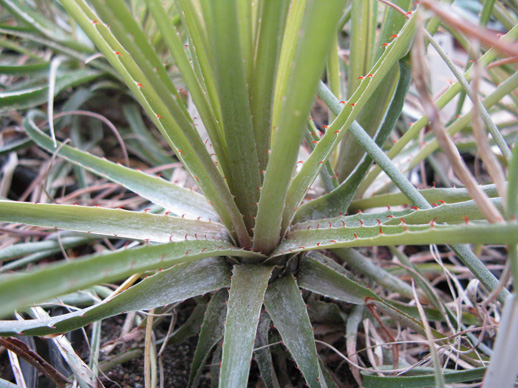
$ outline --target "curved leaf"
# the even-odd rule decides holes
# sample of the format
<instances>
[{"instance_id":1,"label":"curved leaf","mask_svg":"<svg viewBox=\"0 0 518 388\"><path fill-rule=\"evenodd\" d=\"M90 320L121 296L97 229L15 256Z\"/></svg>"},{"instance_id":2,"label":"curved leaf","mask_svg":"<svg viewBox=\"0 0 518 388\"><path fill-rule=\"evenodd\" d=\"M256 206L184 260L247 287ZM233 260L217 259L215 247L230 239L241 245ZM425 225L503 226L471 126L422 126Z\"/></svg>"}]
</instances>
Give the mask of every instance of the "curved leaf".
<instances>
[{"instance_id":1,"label":"curved leaf","mask_svg":"<svg viewBox=\"0 0 518 388\"><path fill-rule=\"evenodd\" d=\"M191 369L188 387L197 387L200 376L212 349L222 338L224 329L224 321L226 314L226 301L228 297L228 293L224 288L214 295L207 307L204 317L198 341L191 365Z\"/></svg>"},{"instance_id":2,"label":"curved leaf","mask_svg":"<svg viewBox=\"0 0 518 388\"><path fill-rule=\"evenodd\" d=\"M230 268L222 259L209 258L192 263L185 263L177 265L168 270L162 271L141 281L141 282L118 295L89 308L47 319L36 319L20 321L0 321L0 336L19 335L43 335L63 333L70 331L96 321L128 311L145 310L173 303L229 286Z\"/></svg>"},{"instance_id":3,"label":"curved leaf","mask_svg":"<svg viewBox=\"0 0 518 388\"><path fill-rule=\"evenodd\" d=\"M364 304L364 298L370 298L378 299L377 295L368 289L351 280L324 264L310 257L306 256L303 260L297 276L297 282L299 286L318 294L355 304Z\"/></svg>"},{"instance_id":4,"label":"curved leaf","mask_svg":"<svg viewBox=\"0 0 518 388\"><path fill-rule=\"evenodd\" d=\"M157 26L162 33L165 45L167 45L176 65L179 69L184 81L203 122L204 126L208 133L218 159L219 164L224 172L225 176L230 176L227 151L221 133L221 126L216 117L210 105L209 101L199 77L197 76L187 55L184 44L182 42L180 36L171 24L170 19L165 9L165 3L155 0L146 0L146 3L157 24ZM194 56L193 60L200 59ZM188 29L190 33L193 29ZM207 83L207 78L203 80Z\"/></svg>"},{"instance_id":5,"label":"curved leaf","mask_svg":"<svg viewBox=\"0 0 518 388\"><path fill-rule=\"evenodd\" d=\"M170 337L164 338L164 342L166 340L168 346L175 346L183 343L190 338L199 335L200 329L207 306L203 301L202 303L198 303L192 312L184 323L172 333Z\"/></svg>"},{"instance_id":6,"label":"curved leaf","mask_svg":"<svg viewBox=\"0 0 518 388\"><path fill-rule=\"evenodd\" d=\"M223 225L216 223L173 217L166 215L156 215L145 212L136 212L117 209L112 209L66 205L44 204L37 204L0 200L0 221L23 223L46 227L57 228L90 233L155 242L167 242L182 241L191 238L201 238L213 240L226 240L226 230Z\"/></svg>"},{"instance_id":7,"label":"curved leaf","mask_svg":"<svg viewBox=\"0 0 518 388\"><path fill-rule=\"evenodd\" d=\"M241 246L246 247L251 246L251 240L240 213L226 183L214 162L180 99L163 92L162 88L153 84L133 56L138 56L138 53L129 52L110 30L106 24L100 22L97 16L84 0L61 0L62 4L69 14L75 19L90 38L103 53L105 57L118 72L134 95L141 104L183 164L204 193L208 200L212 202L220 217L231 233L237 237Z\"/></svg>"},{"instance_id":8,"label":"curved leaf","mask_svg":"<svg viewBox=\"0 0 518 388\"><path fill-rule=\"evenodd\" d=\"M24 65L0 65L0 74L7 74L11 75L20 76L31 74L48 74L49 68L49 63L43 62L44 63L39 63Z\"/></svg>"},{"instance_id":9,"label":"curved leaf","mask_svg":"<svg viewBox=\"0 0 518 388\"><path fill-rule=\"evenodd\" d=\"M113 281L122 279L133 274L151 270L165 268L178 263L187 262L213 256L242 256L250 258L262 258L259 254L235 248L228 243L204 240L194 240L129 249L125 249L107 254L95 255L71 261L58 263L38 268L28 273L4 276L0 284L0 316L4 316L19 308L100 283Z\"/></svg>"},{"instance_id":10,"label":"curved leaf","mask_svg":"<svg viewBox=\"0 0 518 388\"><path fill-rule=\"evenodd\" d=\"M428 223L434 220L439 223L454 223L465 222L466 219L471 220L485 220L484 216L481 212L479 208L473 200L462 202L451 204L446 204L430 209L420 209L404 217L405 222L412 224L421 224ZM494 198L489 200L499 211L503 211L502 201L501 198ZM393 219L386 223L389 225L400 223L402 221Z\"/></svg>"},{"instance_id":11,"label":"curved leaf","mask_svg":"<svg viewBox=\"0 0 518 388\"><path fill-rule=\"evenodd\" d=\"M257 331L256 343L256 347L254 350L254 359L256 362L259 369L260 375L266 388L280 388L280 387L273 363L269 339L269 331L271 323L271 319L265 311L261 316Z\"/></svg>"},{"instance_id":12,"label":"curved leaf","mask_svg":"<svg viewBox=\"0 0 518 388\"><path fill-rule=\"evenodd\" d=\"M17 19L23 22L29 29L37 32L43 36L61 43L67 46L78 48L84 48L76 41L71 39L69 34L50 18L43 14L40 7L32 8L27 2L18 0L1 0L0 2Z\"/></svg>"},{"instance_id":13,"label":"curved leaf","mask_svg":"<svg viewBox=\"0 0 518 388\"><path fill-rule=\"evenodd\" d=\"M273 267L248 265L235 265L233 272L227 310L219 384L220 387L231 388L241 388L247 386L250 366L258 322L264 296Z\"/></svg>"},{"instance_id":14,"label":"curved leaf","mask_svg":"<svg viewBox=\"0 0 518 388\"><path fill-rule=\"evenodd\" d=\"M31 87L30 88L13 91L8 91L0 93L0 113L4 113L13 110L18 110L30 108L47 102L48 98L48 84ZM56 79L55 88L55 93L56 95L67 88L89 82L101 76L103 74L98 71L90 69L83 69L81 70L76 70L59 75Z\"/></svg>"},{"instance_id":15,"label":"curved leaf","mask_svg":"<svg viewBox=\"0 0 518 388\"><path fill-rule=\"evenodd\" d=\"M399 293L401 295L410 299L414 299L414 294L411 286L396 276L387 271L382 267L357 251L357 250L349 248L340 248L333 251L342 261L347 263L352 268L370 278L374 284L379 285L391 291Z\"/></svg>"},{"instance_id":16,"label":"curved leaf","mask_svg":"<svg viewBox=\"0 0 518 388\"><path fill-rule=\"evenodd\" d=\"M320 369L314 339L312 326L308 314L306 306L293 275L290 274L272 283L267 290L264 301L267 311L280 334L284 343L289 350L296 362L310 388L319 388L325 385ZM324 385L320 385L323 381Z\"/></svg>"},{"instance_id":17,"label":"curved leaf","mask_svg":"<svg viewBox=\"0 0 518 388\"><path fill-rule=\"evenodd\" d=\"M121 185L156 204L174 212L179 215L185 214L210 218L217 221L218 217L214 210L204 197L190 190L168 182L162 179L129 168L92 155L61 143L57 141L60 156L70 162L80 166L95 174L99 175ZM24 122L24 126L27 132L36 143L50 152L55 152L51 138L41 131L34 122L35 112L30 112Z\"/></svg>"}]
</instances>

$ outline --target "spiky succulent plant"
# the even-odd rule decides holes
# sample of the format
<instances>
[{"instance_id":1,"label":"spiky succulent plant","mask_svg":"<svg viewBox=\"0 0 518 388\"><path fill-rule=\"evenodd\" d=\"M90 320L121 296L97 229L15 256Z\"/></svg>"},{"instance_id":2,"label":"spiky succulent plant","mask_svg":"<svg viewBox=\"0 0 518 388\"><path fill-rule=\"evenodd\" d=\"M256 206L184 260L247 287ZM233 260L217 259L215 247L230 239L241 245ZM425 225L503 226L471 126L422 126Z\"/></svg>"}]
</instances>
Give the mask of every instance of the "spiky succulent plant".
<instances>
[{"instance_id":1,"label":"spiky succulent plant","mask_svg":"<svg viewBox=\"0 0 518 388\"><path fill-rule=\"evenodd\" d=\"M498 73L500 83L481 101L466 82L478 75L472 67L437 100L433 102L421 82L425 69L417 69L416 81L425 112L386 153L383 147L393 132L408 95L412 71L423 52L422 11L412 8L411 0L394 0L387 8L377 37L377 1L315 0L208 0L144 1L60 0L63 9L53 6L58 15L68 14L76 23L66 27L49 22L30 4L15 0L0 0L19 24L0 26L14 52L27 51L35 58L15 75L33 74L33 85L18 85L2 94L1 112L34 108L48 100L48 111L29 110L22 122L31 142L84 170L98 176L134 192L148 203L139 211L86 205L82 202L40 203L0 200L0 221L78 232L55 239L11 245L0 252L2 260L74 246L105 237L113 242L134 241L131 245L16 272L4 272L0 284L0 315L5 318L17 311L30 313L32 318L0 321L1 336L41 336L64 333L124 312L158 309L186 299L211 294L191 372L190 384L196 384L213 348L220 349L219 387L247 387L251 357L255 359L266 387L279 386L268 346L269 339L279 336L310 387L336 386L325 365L320 363L303 290L367 309L352 309L346 318L348 341L353 341L362 313L389 334L381 315L395 319L430 340L455 341L430 327L420 314L422 303L444 313L438 320L465 324L431 289L427 281L400 250L391 249L416 281L416 288L370 260L355 247L446 244L488 291L498 290L499 282L466 244L496 244L513 246L518 243L518 223L509 220L516 212L516 176L506 192L505 181L480 188L417 190L405 174L438 149L437 139L450 144L436 111L463 91L474 99L474 107L448 124L450 136L469 125L473 117L484 117L489 128L495 127L487 111L518 86L518 74ZM54 117L55 94L96 80L98 89L125 87L154 124L190 177L194 189L180 186L168 179L90 154L87 145L56 140L67 126ZM91 306L51 318L38 305L59 296L129 278L122 288ZM155 144L135 104L124 105L124 118L141 138L132 145L143 150L143 159L158 165L175 161ZM498 168L511 162L511 152L498 129L490 134L501 150ZM417 303L417 308L395 302L371 289L368 284L380 286ZM344 63L340 31L349 19L350 54ZM327 119L312 119L311 114L316 94L328 109ZM30 53L35 43L60 56L42 60ZM498 58L499 51L491 47L476 62L484 67ZM478 375L453 372L445 378L471 380L483 373L477 368ZM428 34L436 33L441 10L427 24ZM358 278L338 264L340 260L368 278ZM364 384L382 384L382 378L366 374ZM518 29L513 25L501 43L518 37ZM63 115L74 106L71 100L59 105ZM393 192L360 199L365 193L382 192L388 188ZM509 293L504 287L496 296L501 303ZM427 125L434 129L419 140L420 132ZM472 367L475 355L462 345ZM417 57L411 63L409 51L413 45ZM376 180L381 169L390 177ZM390 364L397 370L396 351Z\"/></svg>"}]
</instances>

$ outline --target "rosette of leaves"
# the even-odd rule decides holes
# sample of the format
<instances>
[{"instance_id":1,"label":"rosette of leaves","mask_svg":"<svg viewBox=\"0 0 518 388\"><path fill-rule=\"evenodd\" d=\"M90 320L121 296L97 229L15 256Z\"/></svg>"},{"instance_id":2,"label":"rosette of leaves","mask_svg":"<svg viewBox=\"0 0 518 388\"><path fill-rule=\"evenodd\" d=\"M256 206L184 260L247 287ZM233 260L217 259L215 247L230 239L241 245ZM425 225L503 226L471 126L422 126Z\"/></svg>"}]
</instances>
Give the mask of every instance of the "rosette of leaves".
<instances>
[{"instance_id":1,"label":"rosette of leaves","mask_svg":"<svg viewBox=\"0 0 518 388\"><path fill-rule=\"evenodd\" d=\"M431 330L421 320L416 309L410 311L373 292L363 280L356 279L336 263L337 256L379 284L406 297L418 298L445 313L452 321L458 319L426 287L427 282L414 271L420 292L367 259L353 247L447 244L488 290L496 290L499 282L465 244L518 244L517 222L490 222L465 189L416 190L382 149L402 111L411 80L409 53L416 30L416 13L408 0L395 1L400 11L388 7L377 39L377 1L314 0L244 1L177 0L169 3L156 0L131 2L131 8L122 0L60 0L61 6L96 47L72 37L68 31L46 21L34 8L15 0L1 0L20 27L1 26L5 35L42 44L63 58L16 70L35 73L50 70L52 84L13 88L2 95L2 111L36 107L62 90L103 77L126 88L158 129L199 190L194 191L149 174L98 157L55 139L52 111L29 110L22 122L31 142L89 172L120 185L155 205L140 212L70 204L35 203L0 201L0 221L80 232L80 239L100 237L137 241L130 247L40 266L27 271L4 273L0 285L0 316L7 318L16 311L33 313L32 319L0 321L1 336L42 336L67 332L124 312L154 309L206 294L212 295L203 323L191 373L191 383L195 385L212 349L220 349L219 387L247 387L251 358L256 360L266 387L279 386L268 345L271 338L280 338L310 387L336 386L325 365L319 362L312 326L301 289L352 305L367 306L375 323L378 309L422 333L448 342L440 332ZM88 308L53 317L34 314L39 303L100 284L129 278L130 285ZM361 185L373 162L388 175L396 193L357 201L375 179L375 169ZM337 34L352 15L350 58L347 68L338 53ZM329 126L317 130L310 113L317 93L329 108ZM507 77L483 102L489 108L517 86L516 74ZM20 257L39 246L18 244L3 251L4 258ZM484 188L493 206L504 214L502 199L493 185ZM438 148L436 144L411 155L406 170ZM429 118L424 116L405 139L415 149L419 131ZM440 108L463 89L458 82L436 103ZM453 133L468 125L470 113L451 124ZM451 372L452 381L474 380L473 373ZM164 63L171 58L181 79L174 81ZM498 54L488 49L481 61L492 62ZM55 71L63 59L71 65L64 73ZM346 321L354 341L353 312ZM504 288L497 296L502 302L509 293ZM349 216L354 210L379 209ZM135 117L135 108L127 110L127 118ZM321 82L324 70L327 85Z\"/></svg>"}]
</instances>

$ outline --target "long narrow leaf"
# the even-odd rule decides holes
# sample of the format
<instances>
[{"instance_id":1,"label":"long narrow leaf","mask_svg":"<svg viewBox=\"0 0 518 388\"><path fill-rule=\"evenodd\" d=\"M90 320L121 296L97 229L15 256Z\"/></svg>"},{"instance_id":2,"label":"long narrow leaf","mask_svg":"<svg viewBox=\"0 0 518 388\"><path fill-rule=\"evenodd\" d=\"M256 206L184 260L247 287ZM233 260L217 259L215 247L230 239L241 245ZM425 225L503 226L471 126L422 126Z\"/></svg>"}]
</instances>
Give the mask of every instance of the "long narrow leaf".
<instances>
[{"instance_id":1,"label":"long narrow leaf","mask_svg":"<svg viewBox=\"0 0 518 388\"><path fill-rule=\"evenodd\" d=\"M174 105L178 104L182 111L186 114L187 112L181 101L177 90L166 70L164 65L154 49L148 41L140 26L126 5L122 0L112 0L108 2L102 2L98 0L93 0L92 2L96 10L101 18L110 21L110 30L132 55L136 62L146 75L157 91L164 100L170 103L173 95L176 101Z\"/></svg>"},{"instance_id":2,"label":"long narrow leaf","mask_svg":"<svg viewBox=\"0 0 518 388\"><path fill-rule=\"evenodd\" d=\"M325 385L325 381L319 381L322 376L320 371L311 322L310 322L306 306L293 275L288 275L272 283L267 290L264 303L268 313L281 336L284 343L289 350L304 376L306 382L310 388L319 388Z\"/></svg>"},{"instance_id":3,"label":"long narrow leaf","mask_svg":"<svg viewBox=\"0 0 518 388\"><path fill-rule=\"evenodd\" d=\"M270 141L272 126L272 117L274 106L274 91L281 46L286 22L286 17L290 1L284 0L272 0L270 1L265 1L263 5L257 45L257 56L254 69L251 96L251 103L253 124L259 164L260 170L266 170L268 159L268 150L270 146Z\"/></svg>"},{"instance_id":4,"label":"long narrow leaf","mask_svg":"<svg viewBox=\"0 0 518 388\"><path fill-rule=\"evenodd\" d=\"M374 47L378 20L377 4L377 0L364 0L364 1L352 3L350 57L349 61L348 86L348 93L350 98L360 84L360 77L366 75L372 66L375 52Z\"/></svg>"},{"instance_id":5,"label":"long narrow leaf","mask_svg":"<svg viewBox=\"0 0 518 388\"><path fill-rule=\"evenodd\" d=\"M271 320L267 313L265 311L261 316L257 331L256 346L254 353L254 359L258 366L262 380L267 388L280 388L280 387L273 363L269 339L269 335Z\"/></svg>"},{"instance_id":6,"label":"long narrow leaf","mask_svg":"<svg viewBox=\"0 0 518 388\"><path fill-rule=\"evenodd\" d=\"M222 224L175 217L155 215L144 212L134 212L116 209L106 209L95 207L88 207L65 205L43 204L35 204L20 202L0 200L0 221L21 223L52 228L56 228L104 235L121 237L153 242L165 242L182 241L190 237L194 238L195 233L200 238L223 240L226 235L226 230Z\"/></svg>"},{"instance_id":7,"label":"long narrow leaf","mask_svg":"<svg viewBox=\"0 0 518 388\"><path fill-rule=\"evenodd\" d=\"M147 4L155 20L172 55L174 60L180 71L200 116L209 135L220 164L225 174L229 174L228 156L225 149L225 143L222 137L218 122L212 110L200 81L196 75L187 55L184 47L177 33L171 25L163 5L159 0L147 0Z\"/></svg>"},{"instance_id":8,"label":"long narrow leaf","mask_svg":"<svg viewBox=\"0 0 518 388\"><path fill-rule=\"evenodd\" d=\"M93 237L87 236L66 236L59 239L48 239L43 241L20 243L11 245L0 250L0 262L38 252L60 250L62 247L66 249L90 242ZM5 271L5 263L1 268Z\"/></svg>"},{"instance_id":9,"label":"long narrow leaf","mask_svg":"<svg viewBox=\"0 0 518 388\"><path fill-rule=\"evenodd\" d=\"M202 86L204 86L213 111L218 122L222 123L220 102L217 95L215 79L213 74L213 68L210 63L210 45L206 30L209 23L209 19L202 20L196 4L190 0L175 0L183 24L186 28L187 36L189 40L189 50L193 59L199 68L198 77L204 79ZM225 138L221 133L222 139Z\"/></svg>"},{"instance_id":10,"label":"long narrow leaf","mask_svg":"<svg viewBox=\"0 0 518 388\"><path fill-rule=\"evenodd\" d=\"M189 379L189 386L197 387L203 369L213 347L220 341L223 336L224 328L224 321L226 314L226 300L228 297L228 293L224 288L213 296L209 304L205 313L198 341L191 365L191 371Z\"/></svg>"},{"instance_id":11,"label":"long narrow leaf","mask_svg":"<svg viewBox=\"0 0 518 388\"><path fill-rule=\"evenodd\" d=\"M416 137L420 132L429 122L428 117L423 116L411 126L408 130L391 149L388 153L389 158L393 158L400 153L410 140ZM515 73L492 93L482 101L486 108L491 107L494 103L490 97L505 89L504 95L508 93L516 87L515 83L518 75ZM462 87L459 82L455 82L436 102L436 106L440 109L444 108L462 89ZM498 51L494 48L492 48L476 61L482 66L485 66L492 62L497 57ZM518 26L515 25L508 33L501 38L503 42L510 42L515 40L518 36ZM365 185L370 185L375 178L382 170L377 166L369 175L366 179ZM459 125L462 129L472 120L469 116L463 124L461 119L455 121L452 125ZM467 72L462 75L469 81L473 78L473 66ZM423 152L430 150L430 144L424 147ZM433 152L436 148L436 144L431 147ZM496 99L498 101L503 97L501 96ZM512 87L508 84L514 84ZM466 117L471 115L467 114Z\"/></svg>"},{"instance_id":12,"label":"long narrow leaf","mask_svg":"<svg viewBox=\"0 0 518 388\"><path fill-rule=\"evenodd\" d=\"M353 281L329 267L313 258L306 256L301 263L301 267L297 276L297 282L299 286L306 289L319 294L347 302L360 305L365 303L365 298L379 298L372 291Z\"/></svg>"},{"instance_id":13,"label":"long narrow leaf","mask_svg":"<svg viewBox=\"0 0 518 388\"><path fill-rule=\"evenodd\" d=\"M437 204L443 202L450 203L454 203L471 200L471 197L465 188L433 188L421 190L419 192L428 202ZM400 206L405 204L409 200L401 193L396 193L392 194L385 194L353 201L349 207L349 211L364 210L370 208L386 206ZM481 188L487 196L491 198L499 196L494 184L481 186Z\"/></svg>"},{"instance_id":14,"label":"long narrow leaf","mask_svg":"<svg viewBox=\"0 0 518 388\"><path fill-rule=\"evenodd\" d=\"M325 162L336 148L343 137L361 111L366 105L369 99L383 80L385 76L399 59L406 54L412 41L415 27L415 21L413 16L406 24L398 38L388 46L384 54L378 61L371 70L371 74L366 75L350 99L342 104L337 101L338 106L330 106L333 112L339 114L335 120L328 129L298 173L293 179L289 188L283 219L283 231L287 229L297 208L302 200L306 192L320 172Z\"/></svg>"},{"instance_id":15,"label":"long narrow leaf","mask_svg":"<svg viewBox=\"0 0 518 388\"><path fill-rule=\"evenodd\" d=\"M236 234L242 246L250 246L250 239L241 215L223 178L219 173L192 122L175 102L171 105L162 100L142 70L129 53L110 31L108 27L99 21L95 14L84 1L62 0L64 7L75 19L103 53L112 66L117 70L127 85L147 112L150 118L162 133L186 168L197 182L207 198L213 203L222 221L232 234Z\"/></svg>"},{"instance_id":16,"label":"long narrow leaf","mask_svg":"<svg viewBox=\"0 0 518 388\"><path fill-rule=\"evenodd\" d=\"M258 322L264 296L273 267L263 266L250 266L236 265L233 272L226 318L219 386L229 388L239 388L247 386L250 366Z\"/></svg>"},{"instance_id":17,"label":"long narrow leaf","mask_svg":"<svg viewBox=\"0 0 518 388\"><path fill-rule=\"evenodd\" d=\"M313 230L300 230L289 233L285 241L281 243L272 256L276 256L289 253L317 249L328 249L346 247L373 246L385 246L398 244L415 245L442 244L463 244L467 243L478 244L499 244L506 245L518 243L518 224L509 223L496 225L471 223L467 225L417 225L377 226L341 227Z\"/></svg>"},{"instance_id":18,"label":"long narrow leaf","mask_svg":"<svg viewBox=\"0 0 518 388\"><path fill-rule=\"evenodd\" d=\"M304 134L305 124L325 62L327 54L336 32L336 26L345 6L345 2L340 0L322 1L309 1L306 8L301 30L304 32L299 38L283 107L283 113L280 118L262 188L258 208L256 224L254 231L254 247L260 251L269 252L276 246L280 238L282 214L286 197L286 189L290 183L290 179L294 170L300 144Z\"/></svg>"},{"instance_id":19,"label":"long narrow leaf","mask_svg":"<svg viewBox=\"0 0 518 388\"><path fill-rule=\"evenodd\" d=\"M15 310L31 304L40 302L100 283L113 281L122 279L136 273L141 273L145 271L166 268L178 263L187 262L213 256L239 256L260 258L260 255L234 248L229 243L201 240L194 240L158 245L150 245L132 249L125 249L112 253L89 256L72 261L58 263L38 268L28 273L4 277L0 283L0 316L4 316Z\"/></svg>"},{"instance_id":20,"label":"long narrow leaf","mask_svg":"<svg viewBox=\"0 0 518 388\"><path fill-rule=\"evenodd\" d=\"M217 220L217 215L209 203L200 195L192 191L158 178L100 158L58 142L59 155L69 161L121 185L160 206L179 215L183 214L206 217ZM27 132L36 143L50 152L54 152L52 140L38 128L34 122L37 113L30 112L25 121L24 126Z\"/></svg>"},{"instance_id":21,"label":"long narrow leaf","mask_svg":"<svg viewBox=\"0 0 518 388\"><path fill-rule=\"evenodd\" d=\"M352 173L335 189L329 193L307 203L299 207L295 214L294 221L295 222L305 219L317 219L323 217L329 217L348 210L349 205L356 194L359 186L372 164L372 158L366 154L363 159L356 167ZM410 66L401 61L399 62L400 72L400 76L393 100L382 125L374 137L375 143L382 148L394 127L402 111L406 95L411 82L411 71ZM324 97L322 93L319 94Z\"/></svg>"},{"instance_id":22,"label":"long narrow leaf","mask_svg":"<svg viewBox=\"0 0 518 388\"><path fill-rule=\"evenodd\" d=\"M179 264L168 270L162 271L141 281L141 282L122 293L110 299L89 308L47 319L0 321L0 336L6 336L20 334L33 335L41 335L65 333L93 322L128 311L145 310L177 302L229 286L230 268L222 259L209 258L192 263Z\"/></svg>"},{"instance_id":23,"label":"long narrow leaf","mask_svg":"<svg viewBox=\"0 0 518 388\"><path fill-rule=\"evenodd\" d=\"M486 220L473 200L469 201L460 202L449 204L445 204L428 209L386 210L382 212L372 213L360 213L355 215L327 218L316 221L310 221L299 223L294 225L291 230L300 230L317 229L331 227L356 226L363 223L364 226L387 225L392 225L399 224L403 222L410 224L443 223L462 223L472 220ZM501 198L493 198L491 201L497 209L503 210Z\"/></svg>"},{"instance_id":24,"label":"long narrow leaf","mask_svg":"<svg viewBox=\"0 0 518 388\"><path fill-rule=\"evenodd\" d=\"M308 2L307 0L293 0L291 2L283 38L279 61L277 79L275 84L274 99L272 118L272 128L277 128L281 116L282 106L282 99L286 94L287 86L288 88L291 69L290 67L293 62L298 41L298 35L304 15L304 11Z\"/></svg>"},{"instance_id":25,"label":"long narrow leaf","mask_svg":"<svg viewBox=\"0 0 518 388\"><path fill-rule=\"evenodd\" d=\"M253 128L250 104L250 93L247 80L246 66L250 65L250 58L245 58L250 54L242 48L250 46L251 42L245 44L251 36L242 36L240 26L247 22L238 20L238 2L234 0L220 0L211 3L209 8L213 18L210 29L210 36L212 44L212 56L214 64L216 84L221 106L224 132L227 146L229 150L228 157L232 167L231 176L227 177L236 199L237 204L244 217L247 228L253 228L259 194L258 188L261 184L260 172Z\"/></svg>"},{"instance_id":26,"label":"long narrow leaf","mask_svg":"<svg viewBox=\"0 0 518 388\"><path fill-rule=\"evenodd\" d=\"M12 91L7 91L0 93L0 113L4 113L13 110L20 110L30 108L45 103L48 99L48 84L36 86L30 88ZM90 69L83 69L71 72L63 73L56 78L55 87L55 94L57 94L69 87L80 85L91 81L101 76L103 74L98 71Z\"/></svg>"},{"instance_id":27,"label":"long narrow leaf","mask_svg":"<svg viewBox=\"0 0 518 388\"><path fill-rule=\"evenodd\" d=\"M402 387L409 388L425 388L435 386L434 374L421 374L413 376L378 376L378 375L363 373L363 386L366 388L398 388ZM480 380L484 375L486 371L486 367L459 371L454 371L448 370L444 371L444 381L449 384L468 382Z\"/></svg>"},{"instance_id":28,"label":"long narrow leaf","mask_svg":"<svg viewBox=\"0 0 518 388\"><path fill-rule=\"evenodd\" d=\"M385 76L383 80L366 103L366 107L377 107L374 110L366 108L361 111L357 118L357 122L361 125L370 136L374 137L385 117L392 101L395 101L395 92L400 76L400 67L398 63L394 63L389 71ZM337 162L338 178L342 183L356 168L365 154L365 152L355 139L353 134L349 131L344 136L341 143L339 157ZM398 96L400 102L406 99Z\"/></svg>"}]
</instances>

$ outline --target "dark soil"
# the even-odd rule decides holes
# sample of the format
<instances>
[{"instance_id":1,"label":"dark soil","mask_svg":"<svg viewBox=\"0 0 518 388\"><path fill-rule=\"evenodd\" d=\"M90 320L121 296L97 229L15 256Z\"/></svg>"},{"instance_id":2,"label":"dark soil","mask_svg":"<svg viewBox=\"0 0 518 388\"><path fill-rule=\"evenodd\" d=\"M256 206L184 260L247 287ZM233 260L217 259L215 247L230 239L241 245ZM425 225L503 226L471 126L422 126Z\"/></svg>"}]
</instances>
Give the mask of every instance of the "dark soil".
<instances>
[{"instance_id":1,"label":"dark soil","mask_svg":"<svg viewBox=\"0 0 518 388\"><path fill-rule=\"evenodd\" d=\"M172 346L168 346L162 355L164 387L169 388L178 388L187 387L188 383L191 363L197 342L197 338L191 338L183 344ZM144 360L142 355L128 362L122 364L110 370L101 379L106 388L140 388L144 387ZM203 376L199 387L202 388L210 387L210 381L208 377Z\"/></svg>"}]
</instances>

